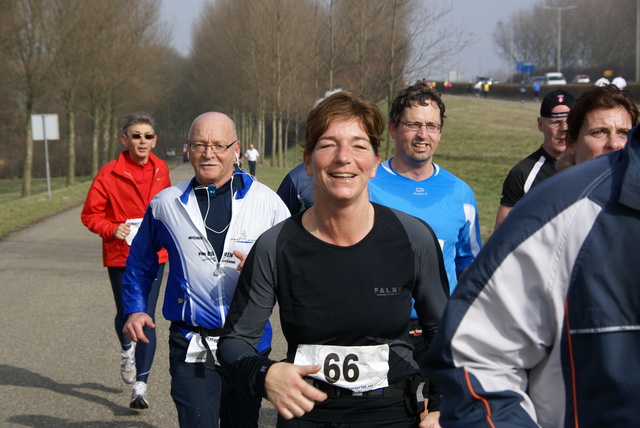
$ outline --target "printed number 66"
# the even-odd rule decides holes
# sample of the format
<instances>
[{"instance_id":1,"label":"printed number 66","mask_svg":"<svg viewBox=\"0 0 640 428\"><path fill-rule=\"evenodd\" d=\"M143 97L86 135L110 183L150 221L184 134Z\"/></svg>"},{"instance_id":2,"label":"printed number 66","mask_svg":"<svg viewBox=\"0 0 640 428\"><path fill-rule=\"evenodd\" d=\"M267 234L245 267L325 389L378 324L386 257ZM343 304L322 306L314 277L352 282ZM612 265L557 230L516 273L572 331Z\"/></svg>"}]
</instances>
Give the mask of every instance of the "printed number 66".
<instances>
[{"instance_id":1,"label":"printed number 66","mask_svg":"<svg viewBox=\"0 0 640 428\"><path fill-rule=\"evenodd\" d=\"M331 384L335 383L340 379L341 375L340 367L337 363L339 362L339 356L335 353L329 353L325 359L324 364L324 373L326 382ZM353 362L358 361L358 357L353 354L348 354L344 359L342 371L344 375L344 379L349 382L355 382L359 376L359 371L358 366Z\"/></svg>"}]
</instances>

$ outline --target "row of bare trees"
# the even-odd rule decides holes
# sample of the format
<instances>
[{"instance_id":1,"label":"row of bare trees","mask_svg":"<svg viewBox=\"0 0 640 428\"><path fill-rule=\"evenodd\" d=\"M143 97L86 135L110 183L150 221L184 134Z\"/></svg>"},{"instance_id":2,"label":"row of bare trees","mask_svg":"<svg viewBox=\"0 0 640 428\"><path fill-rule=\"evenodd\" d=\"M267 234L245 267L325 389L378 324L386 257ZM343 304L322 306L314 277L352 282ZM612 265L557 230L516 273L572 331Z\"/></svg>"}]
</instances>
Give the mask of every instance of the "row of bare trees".
<instances>
[{"instance_id":1,"label":"row of bare trees","mask_svg":"<svg viewBox=\"0 0 640 428\"><path fill-rule=\"evenodd\" d=\"M415 0L276 0L259 2L254 0L220 0L208 6L198 22L192 54L188 61L188 81L202 101L216 100L220 107L242 117L243 141L253 141L261 153L270 153L271 166L286 167L288 141L292 132L296 141L304 117L315 101L327 91L338 87L352 89L375 101L390 100L407 74L428 73L430 65L453 51L460 42L456 35L441 23L451 10L437 1Z\"/></svg>"},{"instance_id":2,"label":"row of bare trees","mask_svg":"<svg viewBox=\"0 0 640 428\"><path fill-rule=\"evenodd\" d=\"M436 0L216 0L208 3L192 30L192 50L186 57L170 49L170 32L160 20L160 0L0 0L0 109L0 178L23 177L23 196L30 195L31 177L41 173L33 166L42 164L41 150L34 150L29 121L33 113L60 113L62 143L54 145L52 152L52 174L66 177L69 185L77 175L95 175L99 166L114 158L118 150L118 118L128 111L143 110L153 113L159 122L159 148L180 147L192 119L203 111L222 110L237 121L241 142L251 142L278 167L286 167L287 149L296 147L307 112L326 91L336 88L352 89L377 102L390 99L408 75L427 75L430 66L457 48L461 42L444 21L451 9Z\"/></svg>"},{"instance_id":3,"label":"row of bare trees","mask_svg":"<svg viewBox=\"0 0 640 428\"><path fill-rule=\"evenodd\" d=\"M610 0L606 2L599 0L544 0L511 16L508 20L497 25L493 34L494 42L502 58L513 63L519 61L535 63L538 70L556 70L557 64L558 13L561 19L561 69L577 73L586 72L598 78L604 70L613 70L617 74L622 74L629 78L635 75L635 67L637 0Z\"/></svg>"},{"instance_id":4,"label":"row of bare trees","mask_svg":"<svg viewBox=\"0 0 640 428\"><path fill-rule=\"evenodd\" d=\"M2 117L2 166L10 170L12 175L23 175L23 196L30 195L32 171L34 162L34 143L31 136L31 114L50 109L61 115L65 151L67 184L72 184L78 169L76 165L78 142L77 125L82 121L83 174L95 174L100 164L114 157L117 146L116 116L125 108L159 102L156 91L157 86L171 82L163 77L158 63L149 59L156 57L166 57L170 52L166 47L169 40L159 24L159 2L155 0L128 1L124 0L103 1L99 0L2 0L2 11L0 25L3 29L0 45L0 61L6 68L0 86L1 103L19 120ZM18 158L23 158L22 170L16 172L15 165ZM138 98L132 103L131 96Z\"/></svg>"}]
</instances>

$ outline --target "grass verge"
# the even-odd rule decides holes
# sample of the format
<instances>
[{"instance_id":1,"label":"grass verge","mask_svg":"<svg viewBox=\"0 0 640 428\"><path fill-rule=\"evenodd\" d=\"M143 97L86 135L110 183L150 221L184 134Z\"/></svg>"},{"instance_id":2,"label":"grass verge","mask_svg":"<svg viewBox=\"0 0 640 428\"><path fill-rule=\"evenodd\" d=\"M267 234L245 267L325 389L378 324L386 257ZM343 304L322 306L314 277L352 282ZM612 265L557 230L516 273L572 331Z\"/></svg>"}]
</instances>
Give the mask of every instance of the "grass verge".
<instances>
[{"instance_id":1,"label":"grass verge","mask_svg":"<svg viewBox=\"0 0 640 428\"><path fill-rule=\"evenodd\" d=\"M92 181L92 177L76 177L76 184L66 187L66 178L54 178L50 179L51 193L51 198L47 198L47 187L46 180L42 178L32 179L32 196L21 198L21 191L22 181L18 179L10 180L0 180L0 239L13 232L84 203L87 193ZM172 163L168 162L170 168L177 165L177 161Z\"/></svg>"},{"instance_id":2,"label":"grass verge","mask_svg":"<svg viewBox=\"0 0 640 428\"><path fill-rule=\"evenodd\" d=\"M6 199L0 202L0 239L10 233L69 209L79 205L84 202L88 190L91 183L89 180L69 187L52 190L50 200L47 196L46 190L42 193L35 194L26 198Z\"/></svg>"}]
</instances>

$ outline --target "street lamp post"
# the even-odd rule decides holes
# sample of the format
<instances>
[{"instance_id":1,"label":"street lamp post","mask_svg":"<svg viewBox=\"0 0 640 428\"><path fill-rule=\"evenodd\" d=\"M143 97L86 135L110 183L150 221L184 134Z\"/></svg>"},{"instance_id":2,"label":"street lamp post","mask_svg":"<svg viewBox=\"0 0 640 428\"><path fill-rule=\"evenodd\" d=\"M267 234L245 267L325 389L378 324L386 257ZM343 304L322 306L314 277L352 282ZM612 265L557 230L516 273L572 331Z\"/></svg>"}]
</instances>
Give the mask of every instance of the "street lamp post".
<instances>
[{"instance_id":1,"label":"street lamp post","mask_svg":"<svg viewBox=\"0 0 640 428\"><path fill-rule=\"evenodd\" d=\"M567 10L574 9L578 7L577 5L563 6L551 6L543 5L542 7L549 10L558 10L558 20L557 24L558 28L557 35L557 56L556 58L557 72L561 72L561 15L563 10Z\"/></svg>"},{"instance_id":2,"label":"street lamp post","mask_svg":"<svg viewBox=\"0 0 640 428\"><path fill-rule=\"evenodd\" d=\"M477 36L476 42L479 42L479 76L483 75L482 59L483 51L483 40L485 35L490 35L494 33L479 33L469 32L468 34L471 36Z\"/></svg>"},{"instance_id":3,"label":"street lamp post","mask_svg":"<svg viewBox=\"0 0 640 428\"><path fill-rule=\"evenodd\" d=\"M509 65L510 69L509 76L510 83L513 83L514 69L514 46L513 27L513 23L511 20L509 23L509 52L510 50Z\"/></svg>"}]
</instances>

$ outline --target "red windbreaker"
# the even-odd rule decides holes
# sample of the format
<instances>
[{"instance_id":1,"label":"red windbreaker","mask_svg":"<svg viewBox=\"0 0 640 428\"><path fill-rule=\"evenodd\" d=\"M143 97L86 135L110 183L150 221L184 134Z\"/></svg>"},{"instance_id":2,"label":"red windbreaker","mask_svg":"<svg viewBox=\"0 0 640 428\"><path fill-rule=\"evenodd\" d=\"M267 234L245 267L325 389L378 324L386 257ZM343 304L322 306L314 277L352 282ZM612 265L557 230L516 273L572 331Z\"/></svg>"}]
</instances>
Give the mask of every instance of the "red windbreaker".
<instances>
[{"instance_id":1,"label":"red windbreaker","mask_svg":"<svg viewBox=\"0 0 640 428\"><path fill-rule=\"evenodd\" d=\"M97 174L89 190L81 215L81 221L88 229L102 237L103 261L104 266L111 267L125 267L130 248L125 240L116 239L112 236L119 224L124 223L129 219L142 218L151 199L160 191L170 186L169 170L166 163L150 152L149 161L154 166L154 174L149 195L143 196L135 183L131 173L127 171L128 163L126 157L130 156L126 150L121 152L119 158L104 165ZM165 263L168 259L167 250L163 249L158 252L159 263Z\"/></svg>"}]
</instances>

